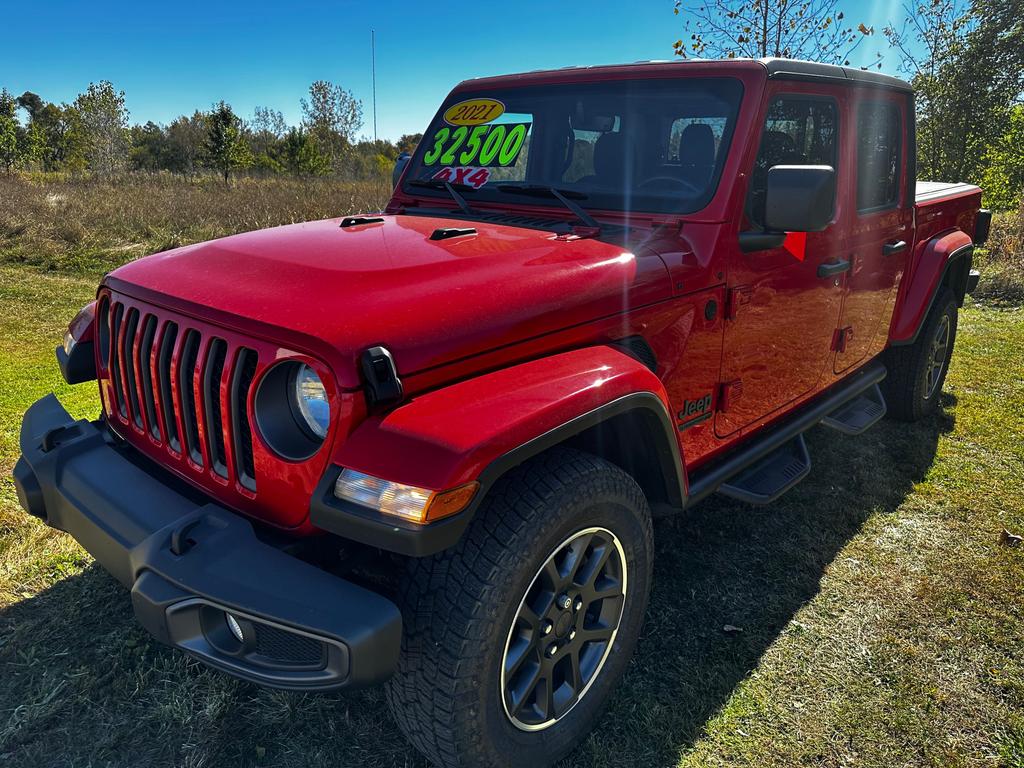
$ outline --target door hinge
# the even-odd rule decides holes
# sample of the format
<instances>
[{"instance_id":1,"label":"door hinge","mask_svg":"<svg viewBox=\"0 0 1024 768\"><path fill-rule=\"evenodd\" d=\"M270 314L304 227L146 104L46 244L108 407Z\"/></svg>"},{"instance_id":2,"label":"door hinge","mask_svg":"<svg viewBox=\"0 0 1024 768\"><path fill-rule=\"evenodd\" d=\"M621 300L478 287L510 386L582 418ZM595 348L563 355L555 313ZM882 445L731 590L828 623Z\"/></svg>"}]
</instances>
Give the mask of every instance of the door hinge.
<instances>
[{"instance_id":1,"label":"door hinge","mask_svg":"<svg viewBox=\"0 0 1024 768\"><path fill-rule=\"evenodd\" d=\"M724 382L721 386L717 409L721 412L728 412L734 404L741 399L743 392L743 387L742 380L738 379L728 382Z\"/></svg>"},{"instance_id":2,"label":"door hinge","mask_svg":"<svg viewBox=\"0 0 1024 768\"><path fill-rule=\"evenodd\" d=\"M853 326L847 326L842 328L837 329L834 333L831 347L833 351L841 353L845 352L848 345L853 339Z\"/></svg>"},{"instance_id":3,"label":"door hinge","mask_svg":"<svg viewBox=\"0 0 1024 768\"><path fill-rule=\"evenodd\" d=\"M750 303L752 295L752 288L747 286L730 289L727 295L725 317L728 321L734 319L738 316L739 307Z\"/></svg>"}]
</instances>

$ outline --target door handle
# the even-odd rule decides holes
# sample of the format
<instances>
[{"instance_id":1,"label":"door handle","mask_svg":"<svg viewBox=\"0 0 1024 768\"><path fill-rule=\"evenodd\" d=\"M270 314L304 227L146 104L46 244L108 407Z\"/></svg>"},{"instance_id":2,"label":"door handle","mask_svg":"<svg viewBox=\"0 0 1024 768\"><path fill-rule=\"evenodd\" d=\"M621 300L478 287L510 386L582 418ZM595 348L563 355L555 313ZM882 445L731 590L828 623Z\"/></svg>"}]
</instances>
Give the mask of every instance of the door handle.
<instances>
[{"instance_id":1,"label":"door handle","mask_svg":"<svg viewBox=\"0 0 1024 768\"><path fill-rule=\"evenodd\" d=\"M882 251L883 255L888 256L904 251L907 247L907 243L905 241L901 240L893 243L887 243L882 246Z\"/></svg>"},{"instance_id":2,"label":"door handle","mask_svg":"<svg viewBox=\"0 0 1024 768\"><path fill-rule=\"evenodd\" d=\"M831 263L824 263L818 266L817 275L820 278L829 278L847 271L851 268L851 262L848 260L843 260Z\"/></svg>"}]
</instances>

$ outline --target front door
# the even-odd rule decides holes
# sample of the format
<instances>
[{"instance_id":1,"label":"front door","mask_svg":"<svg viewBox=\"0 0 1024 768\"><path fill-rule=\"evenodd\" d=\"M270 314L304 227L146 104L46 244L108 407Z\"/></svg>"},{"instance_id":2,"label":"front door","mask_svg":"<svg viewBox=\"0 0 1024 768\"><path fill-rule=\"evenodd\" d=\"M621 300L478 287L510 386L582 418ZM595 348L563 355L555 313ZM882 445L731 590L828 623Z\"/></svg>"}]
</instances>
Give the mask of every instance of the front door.
<instances>
[{"instance_id":1,"label":"front door","mask_svg":"<svg viewBox=\"0 0 1024 768\"><path fill-rule=\"evenodd\" d=\"M823 264L842 262L847 236L842 192L834 202L832 223L821 233L790 233L782 247L743 253L738 248L730 265L719 405L715 423L715 432L722 438L769 415L816 387L829 366L842 297L842 274L818 273ZM767 113L749 187L745 231L763 228L767 172L774 165L829 165L837 170L837 189L844 189L846 169L839 138L844 91L830 96L810 84L787 83L768 95Z\"/></svg>"},{"instance_id":2,"label":"front door","mask_svg":"<svg viewBox=\"0 0 1024 768\"><path fill-rule=\"evenodd\" d=\"M855 128L856 214L850 230L850 256L852 268L846 279L846 289L840 323L843 340L838 346L834 369L836 373L842 372L883 348L896 296L896 286L908 261L912 230L914 200L908 188L906 157L907 96L900 94L865 90L854 104Z\"/></svg>"}]
</instances>

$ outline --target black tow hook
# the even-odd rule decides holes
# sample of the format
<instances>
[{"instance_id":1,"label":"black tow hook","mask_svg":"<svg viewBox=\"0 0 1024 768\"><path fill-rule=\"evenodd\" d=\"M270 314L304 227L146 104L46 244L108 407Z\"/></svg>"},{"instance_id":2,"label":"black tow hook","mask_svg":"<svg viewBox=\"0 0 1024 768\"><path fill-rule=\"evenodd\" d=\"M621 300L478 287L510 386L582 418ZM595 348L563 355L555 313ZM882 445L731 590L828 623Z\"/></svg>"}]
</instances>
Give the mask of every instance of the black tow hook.
<instances>
[{"instance_id":1,"label":"black tow hook","mask_svg":"<svg viewBox=\"0 0 1024 768\"><path fill-rule=\"evenodd\" d=\"M196 543L196 541L188 537L192 530L200 524L202 518L196 517L185 522L174 530L171 535L170 551L177 556L181 556L187 553Z\"/></svg>"},{"instance_id":2,"label":"black tow hook","mask_svg":"<svg viewBox=\"0 0 1024 768\"><path fill-rule=\"evenodd\" d=\"M48 453L62 443L61 437L67 436L71 439L80 436L81 431L77 423L73 423L53 428L47 431L43 436L40 445L41 452Z\"/></svg>"}]
</instances>

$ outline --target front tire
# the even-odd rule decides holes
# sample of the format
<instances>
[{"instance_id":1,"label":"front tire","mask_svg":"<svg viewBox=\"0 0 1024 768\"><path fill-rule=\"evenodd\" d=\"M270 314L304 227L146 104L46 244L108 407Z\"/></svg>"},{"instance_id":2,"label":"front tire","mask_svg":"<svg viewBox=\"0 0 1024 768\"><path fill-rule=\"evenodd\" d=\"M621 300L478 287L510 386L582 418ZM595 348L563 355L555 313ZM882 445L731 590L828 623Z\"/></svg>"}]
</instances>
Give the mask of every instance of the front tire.
<instances>
[{"instance_id":1,"label":"front tire","mask_svg":"<svg viewBox=\"0 0 1024 768\"><path fill-rule=\"evenodd\" d=\"M949 288L940 288L941 293L937 296L915 342L910 345L890 348L887 353L887 376L882 385L889 415L901 421L917 421L934 413L938 407L955 341L958 317L958 307L955 295Z\"/></svg>"},{"instance_id":2,"label":"front tire","mask_svg":"<svg viewBox=\"0 0 1024 768\"><path fill-rule=\"evenodd\" d=\"M411 560L404 578L401 601L405 628L399 670L388 686L386 697L397 722L413 744L438 766L548 766L585 739L624 672L636 646L650 588L653 546L649 507L643 493L628 474L602 459L577 451L558 448L528 462L498 481L457 547L433 557Z\"/></svg>"}]
</instances>

